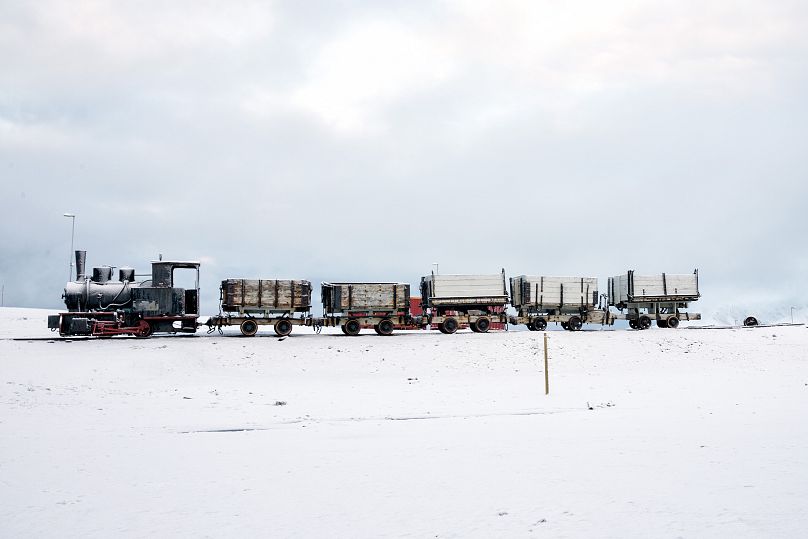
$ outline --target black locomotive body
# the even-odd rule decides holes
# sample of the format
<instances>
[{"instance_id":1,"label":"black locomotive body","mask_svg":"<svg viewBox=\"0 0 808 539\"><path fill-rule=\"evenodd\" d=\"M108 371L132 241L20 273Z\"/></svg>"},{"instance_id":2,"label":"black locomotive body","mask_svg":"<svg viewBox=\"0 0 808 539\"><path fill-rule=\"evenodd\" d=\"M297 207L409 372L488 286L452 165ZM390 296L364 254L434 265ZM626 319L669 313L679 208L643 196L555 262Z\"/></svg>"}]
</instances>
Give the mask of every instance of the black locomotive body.
<instances>
[{"instance_id":1,"label":"black locomotive body","mask_svg":"<svg viewBox=\"0 0 808 539\"><path fill-rule=\"evenodd\" d=\"M199 262L152 261L151 279L136 283L134 270L130 268L119 268L117 281L112 279L114 268L107 266L93 268L92 277L87 277L85 270L86 252L76 251L76 280L66 284L63 297L68 311L48 317L48 326L62 336L96 336L133 335L139 337L147 337L154 333L195 332L198 326L199 308ZM174 287L174 270L190 270L196 273L193 290Z\"/></svg>"}]
</instances>

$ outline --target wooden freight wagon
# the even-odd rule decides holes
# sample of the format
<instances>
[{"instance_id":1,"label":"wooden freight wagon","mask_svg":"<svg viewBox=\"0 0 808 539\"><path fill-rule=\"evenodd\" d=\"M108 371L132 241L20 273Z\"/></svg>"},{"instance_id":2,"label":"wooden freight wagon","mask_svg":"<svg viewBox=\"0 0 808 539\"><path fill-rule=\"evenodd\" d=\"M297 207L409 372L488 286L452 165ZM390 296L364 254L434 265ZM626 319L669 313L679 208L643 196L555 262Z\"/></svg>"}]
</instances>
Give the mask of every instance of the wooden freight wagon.
<instances>
[{"instance_id":1,"label":"wooden freight wagon","mask_svg":"<svg viewBox=\"0 0 808 539\"><path fill-rule=\"evenodd\" d=\"M687 309L689 302L697 301L700 297L698 269L691 274L670 274L638 275L631 269L625 274L608 278L608 304L626 313L618 317L627 319L632 329L648 329L654 320L661 328L677 328L681 320L697 320L701 318L700 313L690 313L679 309Z\"/></svg>"},{"instance_id":2,"label":"wooden freight wagon","mask_svg":"<svg viewBox=\"0 0 808 539\"><path fill-rule=\"evenodd\" d=\"M582 329L583 323L594 323L607 324L613 321L606 309L600 309L597 278L587 277L535 276L522 275L510 279L511 289L511 304L518 310L518 316L510 318L512 324L525 324L530 330L537 331L544 330L549 322L559 323L564 329L575 331Z\"/></svg>"},{"instance_id":3,"label":"wooden freight wagon","mask_svg":"<svg viewBox=\"0 0 808 539\"><path fill-rule=\"evenodd\" d=\"M427 314L421 320L422 326L435 325L443 333L450 334L466 324L475 332L487 332L491 327L492 323L507 324L507 317L504 311L508 301L504 269L500 274L474 275L442 275L432 274L421 278L422 307Z\"/></svg>"},{"instance_id":4,"label":"wooden freight wagon","mask_svg":"<svg viewBox=\"0 0 808 539\"><path fill-rule=\"evenodd\" d=\"M261 314L265 316L272 314L309 312L311 308L311 283L306 280L254 279L228 279L221 282L221 294L222 310L226 312L236 312L240 314Z\"/></svg>"},{"instance_id":5,"label":"wooden freight wagon","mask_svg":"<svg viewBox=\"0 0 808 539\"><path fill-rule=\"evenodd\" d=\"M373 328L379 335L390 335L396 327L405 328L413 325L410 309L410 285L405 283L394 283L376 282L372 283L354 282L331 283L325 282L321 284L321 296L323 307L323 325L335 327L339 326L346 335L357 336L362 328Z\"/></svg>"},{"instance_id":6,"label":"wooden freight wagon","mask_svg":"<svg viewBox=\"0 0 808 539\"><path fill-rule=\"evenodd\" d=\"M260 325L273 325L276 333L281 336L290 334L294 325L318 326L317 322L309 315L311 308L311 283L305 280L262 279L227 279L221 282L220 293L220 315L210 319L207 325L213 329L237 324L244 336L255 336Z\"/></svg>"}]
</instances>

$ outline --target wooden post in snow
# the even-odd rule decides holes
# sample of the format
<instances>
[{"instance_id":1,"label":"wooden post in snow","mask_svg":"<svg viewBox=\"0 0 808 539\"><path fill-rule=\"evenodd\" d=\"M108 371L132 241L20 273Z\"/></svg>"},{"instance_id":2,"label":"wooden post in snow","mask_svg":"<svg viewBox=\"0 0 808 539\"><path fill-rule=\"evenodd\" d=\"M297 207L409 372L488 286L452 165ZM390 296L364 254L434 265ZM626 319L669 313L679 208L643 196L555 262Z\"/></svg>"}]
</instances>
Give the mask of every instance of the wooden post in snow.
<instances>
[{"instance_id":1,"label":"wooden post in snow","mask_svg":"<svg viewBox=\"0 0 808 539\"><path fill-rule=\"evenodd\" d=\"M549 381L548 358L548 336L546 332L544 334L544 361L545 383L545 395L549 395Z\"/></svg>"}]
</instances>

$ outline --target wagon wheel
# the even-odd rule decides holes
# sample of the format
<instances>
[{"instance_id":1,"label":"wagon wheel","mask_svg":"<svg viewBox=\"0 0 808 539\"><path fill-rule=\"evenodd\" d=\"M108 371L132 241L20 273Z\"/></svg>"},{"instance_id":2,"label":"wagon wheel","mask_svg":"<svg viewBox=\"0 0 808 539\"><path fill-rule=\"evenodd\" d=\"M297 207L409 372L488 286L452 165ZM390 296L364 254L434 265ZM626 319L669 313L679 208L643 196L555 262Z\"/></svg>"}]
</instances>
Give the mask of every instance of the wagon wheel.
<instances>
[{"instance_id":1,"label":"wagon wheel","mask_svg":"<svg viewBox=\"0 0 808 539\"><path fill-rule=\"evenodd\" d=\"M258 325L255 320L249 319L243 320L240 325L240 328L242 335L250 337L254 336L258 330Z\"/></svg>"},{"instance_id":2,"label":"wagon wheel","mask_svg":"<svg viewBox=\"0 0 808 539\"><path fill-rule=\"evenodd\" d=\"M458 323L456 319L452 317L446 317L443 323L444 331L448 334L452 334L456 332L458 328Z\"/></svg>"},{"instance_id":3,"label":"wagon wheel","mask_svg":"<svg viewBox=\"0 0 808 539\"><path fill-rule=\"evenodd\" d=\"M479 329L478 331L476 324L476 321L469 324L469 328L475 333L479 333Z\"/></svg>"},{"instance_id":4,"label":"wagon wheel","mask_svg":"<svg viewBox=\"0 0 808 539\"><path fill-rule=\"evenodd\" d=\"M630 328L633 329L638 329L638 325L637 320L633 319L630 319L628 322Z\"/></svg>"},{"instance_id":5,"label":"wagon wheel","mask_svg":"<svg viewBox=\"0 0 808 539\"><path fill-rule=\"evenodd\" d=\"M680 321L677 316L673 315L672 315L667 318L666 322L668 328L675 329L679 326Z\"/></svg>"},{"instance_id":6,"label":"wagon wheel","mask_svg":"<svg viewBox=\"0 0 808 539\"><path fill-rule=\"evenodd\" d=\"M651 328L652 322L651 318L646 315L641 315L638 321L638 325L639 329L644 330Z\"/></svg>"},{"instance_id":7,"label":"wagon wheel","mask_svg":"<svg viewBox=\"0 0 808 539\"><path fill-rule=\"evenodd\" d=\"M581 330L582 326L582 322L581 318L577 316L574 316L569 319L568 324L570 331L577 331Z\"/></svg>"},{"instance_id":8,"label":"wagon wheel","mask_svg":"<svg viewBox=\"0 0 808 539\"><path fill-rule=\"evenodd\" d=\"M527 326L528 330L533 331L537 331L533 321L531 321L527 323Z\"/></svg>"},{"instance_id":9,"label":"wagon wheel","mask_svg":"<svg viewBox=\"0 0 808 539\"><path fill-rule=\"evenodd\" d=\"M145 320L141 320L138 325L138 331L134 335L138 338L149 338L153 333L153 328L149 322Z\"/></svg>"},{"instance_id":10,"label":"wagon wheel","mask_svg":"<svg viewBox=\"0 0 808 539\"><path fill-rule=\"evenodd\" d=\"M341 327L340 328L343 333L347 335L348 334L346 330L346 328L344 324L343 324L339 326Z\"/></svg>"},{"instance_id":11,"label":"wagon wheel","mask_svg":"<svg viewBox=\"0 0 808 539\"><path fill-rule=\"evenodd\" d=\"M378 334L384 336L388 336L392 334L394 330L394 325L391 319L384 319L376 326L376 330Z\"/></svg>"},{"instance_id":12,"label":"wagon wheel","mask_svg":"<svg viewBox=\"0 0 808 539\"><path fill-rule=\"evenodd\" d=\"M547 322L545 319L541 318L537 318L533 320L533 327L534 325L536 331L541 331L545 330L547 326Z\"/></svg>"},{"instance_id":13,"label":"wagon wheel","mask_svg":"<svg viewBox=\"0 0 808 539\"><path fill-rule=\"evenodd\" d=\"M483 333L487 332L490 328L491 322L489 318L485 317L479 317L473 325L476 328L477 332Z\"/></svg>"},{"instance_id":14,"label":"wagon wheel","mask_svg":"<svg viewBox=\"0 0 808 539\"><path fill-rule=\"evenodd\" d=\"M561 322L560 324L563 329L565 330L569 330L569 324L566 322Z\"/></svg>"},{"instance_id":15,"label":"wagon wheel","mask_svg":"<svg viewBox=\"0 0 808 539\"><path fill-rule=\"evenodd\" d=\"M344 326L344 331L347 335L351 336L355 336L359 334L361 329L360 323L356 320L353 319L346 322Z\"/></svg>"},{"instance_id":16,"label":"wagon wheel","mask_svg":"<svg viewBox=\"0 0 808 539\"><path fill-rule=\"evenodd\" d=\"M753 316L749 316L744 320L743 325L747 327L757 326L759 323L757 319Z\"/></svg>"},{"instance_id":17,"label":"wagon wheel","mask_svg":"<svg viewBox=\"0 0 808 539\"><path fill-rule=\"evenodd\" d=\"M444 324L442 323L438 323L440 324L437 324L438 329L441 333L445 334L447 333L444 327Z\"/></svg>"},{"instance_id":18,"label":"wagon wheel","mask_svg":"<svg viewBox=\"0 0 808 539\"><path fill-rule=\"evenodd\" d=\"M274 325L274 329L275 333L279 336L288 336L292 331L293 327L291 321L284 319L282 319L277 321Z\"/></svg>"},{"instance_id":19,"label":"wagon wheel","mask_svg":"<svg viewBox=\"0 0 808 539\"><path fill-rule=\"evenodd\" d=\"M668 320L666 319L664 320L661 319L657 320L657 326L661 328L668 328Z\"/></svg>"}]
</instances>

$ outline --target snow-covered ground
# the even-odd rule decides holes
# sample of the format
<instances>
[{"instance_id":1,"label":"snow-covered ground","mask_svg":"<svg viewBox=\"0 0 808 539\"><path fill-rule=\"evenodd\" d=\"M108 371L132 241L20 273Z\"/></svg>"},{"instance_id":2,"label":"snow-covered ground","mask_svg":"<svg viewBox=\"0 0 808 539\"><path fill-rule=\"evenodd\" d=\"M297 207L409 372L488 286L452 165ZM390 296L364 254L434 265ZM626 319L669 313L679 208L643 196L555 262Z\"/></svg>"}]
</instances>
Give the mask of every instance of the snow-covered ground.
<instances>
[{"instance_id":1,"label":"snow-covered ground","mask_svg":"<svg viewBox=\"0 0 808 539\"><path fill-rule=\"evenodd\" d=\"M399 333L391 337L316 335L301 327L282 341L263 328L256 338L199 335L133 339L53 341L45 325L46 311L0 308L0 537L210 536L217 537L799 537L808 529L808 332L805 327L703 330L600 331L550 334L550 396L545 395L541 332L443 335L437 332Z\"/></svg>"}]
</instances>

